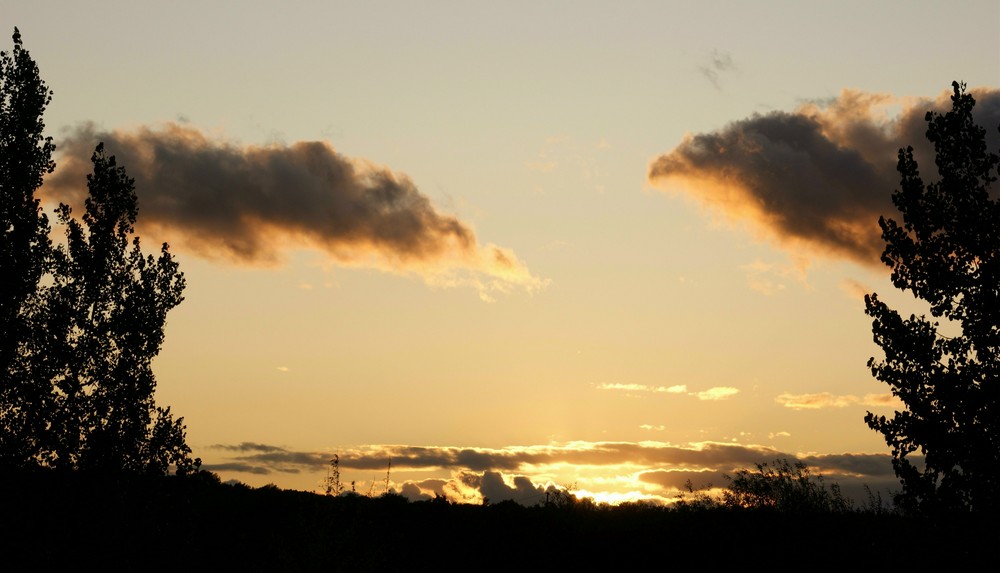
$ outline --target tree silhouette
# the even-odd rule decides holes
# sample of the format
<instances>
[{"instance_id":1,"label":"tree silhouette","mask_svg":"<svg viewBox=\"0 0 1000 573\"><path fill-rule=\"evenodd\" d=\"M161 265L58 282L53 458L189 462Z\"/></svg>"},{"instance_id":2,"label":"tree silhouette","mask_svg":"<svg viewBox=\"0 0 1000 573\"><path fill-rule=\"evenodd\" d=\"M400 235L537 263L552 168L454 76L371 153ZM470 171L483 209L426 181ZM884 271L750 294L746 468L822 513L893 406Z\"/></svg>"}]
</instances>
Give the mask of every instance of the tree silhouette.
<instances>
[{"instance_id":1,"label":"tree silhouette","mask_svg":"<svg viewBox=\"0 0 1000 573\"><path fill-rule=\"evenodd\" d=\"M45 291L43 311L48 320L50 373L58 390L57 415L52 424L57 446L54 453L56 465L107 470L118 469L139 472L165 473L168 464L187 464L181 421L173 422L168 411L156 407L153 400L155 382L150 363L161 347L166 313L183 301L184 277L164 243L159 258L143 255L138 237L131 238L137 214L137 201L133 181L99 143L92 157L94 172L87 176L89 195L82 224L71 217L70 207L59 205L59 221L66 226L66 243L54 251L54 284Z\"/></svg>"},{"instance_id":2,"label":"tree silhouette","mask_svg":"<svg viewBox=\"0 0 1000 573\"><path fill-rule=\"evenodd\" d=\"M92 158L94 172L87 176L88 192L82 224L71 216L70 206L59 205L58 219L66 228L66 243L53 247L48 238L48 223L34 195L44 173L53 170L51 141L41 139L41 114L50 97L38 77L38 69L22 48L15 28L13 56L3 55L3 114L0 118L0 131L3 135L4 277L2 296L4 361L0 414L0 462L17 467L40 465L60 468L164 474L172 464L183 474L199 464L190 460L182 419L174 420L168 410L154 405L155 380L150 364L162 345L166 313L183 301L184 277L164 243L159 258L144 255L133 232L138 210L133 181L99 143Z\"/></svg>"},{"instance_id":3,"label":"tree silhouette","mask_svg":"<svg viewBox=\"0 0 1000 573\"><path fill-rule=\"evenodd\" d=\"M0 234L0 362L0 464L19 466L28 462L41 448L40 441L45 432L44 413L48 411L48 392L29 377L23 354L25 343L37 332L33 327L33 298L47 269L50 247L48 221L35 196L45 174L52 172L55 165L50 156L55 148L50 137L43 137L42 115L51 98L51 93L40 78L37 66L23 46L19 31L14 28L12 52L0 52Z\"/></svg>"},{"instance_id":4,"label":"tree silhouette","mask_svg":"<svg viewBox=\"0 0 1000 573\"><path fill-rule=\"evenodd\" d=\"M985 130L974 122L971 113L976 101L955 81L951 111L944 114L927 112L927 137L934 145L940 181L924 185L911 147L899 151L900 188L893 193L892 200L903 216L903 225L883 217L879 221L886 246L881 258L892 270L893 285L927 302L933 317L947 319L953 338L938 333L939 322L912 315L906 320L872 294L866 297L866 311L873 319L874 340L886 354L883 361L868 360L874 377L890 386L907 407L890 418L867 413L865 423L883 435L892 452L894 469L903 486L896 503L910 511L997 510L1000 497L1000 312L1000 202L989 193L1000 158L986 149ZM924 456L922 464L908 457L918 451Z\"/></svg>"}]
</instances>

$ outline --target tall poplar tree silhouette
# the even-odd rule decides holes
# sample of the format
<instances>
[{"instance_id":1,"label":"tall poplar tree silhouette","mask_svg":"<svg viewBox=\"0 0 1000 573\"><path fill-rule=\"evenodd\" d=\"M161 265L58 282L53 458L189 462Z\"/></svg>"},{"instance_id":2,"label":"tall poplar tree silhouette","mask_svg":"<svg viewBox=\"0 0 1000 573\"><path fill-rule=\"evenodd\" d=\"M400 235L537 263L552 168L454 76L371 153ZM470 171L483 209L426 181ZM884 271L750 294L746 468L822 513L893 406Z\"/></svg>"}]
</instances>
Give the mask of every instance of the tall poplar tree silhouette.
<instances>
[{"instance_id":1,"label":"tall poplar tree silhouette","mask_svg":"<svg viewBox=\"0 0 1000 573\"><path fill-rule=\"evenodd\" d=\"M23 467L38 466L99 471L163 474L172 466L181 474L195 469L201 463L190 459L182 418L174 420L168 408L157 407L153 398L156 382L150 364L162 346L166 314L183 300L184 277L165 243L158 257L144 255L133 229L139 211L133 181L99 143L92 158L93 173L87 176L88 193L81 222L73 218L70 207L61 204L57 211L60 223L66 227L66 241L54 247L48 237L49 224L35 195L45 174L54 170L51 138L43 138L41 116L51 97L15 28L13 52L0 56L0 185L2 246L0 252L0 409L0 466Z\"/></svg>"},{"instance_id":2,"label":"tall poplar tree silhouette","mask_svg":"<svg viewBox=\"0 0 1000 573\"><path fill-rule=\"evenodd\" d=\"M890 418L867 413L866 424L883 435L892 452L894 468L903 488L896 502L913 511L990 511L1000 508L1000 246L1000 202L992 191L1000 158L986 149L985 130L973 121L974 98L958 82L954 82L951 111L943 114L927 112L927 138L933 143L940 180L925 185L910 147L899 152L898 167L902 182L891 198L903 217L901 225L892 219L879 218L886 247L881 260L891 268L893 285L928 303L932 317L945 319L959 333L952 338L939 333L940 322L913 314L906 320L873 294L866 296L866 311L873 319L874 340L886 354L883 361L869 360L873 376L890 387L906 406ZM922 462L913 463L910 455L923 454Z\"/></svg>"},{"instance_id":3,"label":"tall poplar tree silhouette","mask_svg":"<svg viewBox=\"0 0 1000 573\"><path fill-rule=\"evenodd\" d=\"M51 93L40 78L37 65L23 47L20 32L14 28L12 52L0 52L0 370L0 465L22 466L39 452L46 428L45 414L50 410L48 391L31 378L25 359L26 345L37 333L32 317L40 282L47 271L51 246L48 235L51 228L35 194L45 175L54 169L52 137L43 137L43 112L51 100Z\"/></svg>"}]
</instances>

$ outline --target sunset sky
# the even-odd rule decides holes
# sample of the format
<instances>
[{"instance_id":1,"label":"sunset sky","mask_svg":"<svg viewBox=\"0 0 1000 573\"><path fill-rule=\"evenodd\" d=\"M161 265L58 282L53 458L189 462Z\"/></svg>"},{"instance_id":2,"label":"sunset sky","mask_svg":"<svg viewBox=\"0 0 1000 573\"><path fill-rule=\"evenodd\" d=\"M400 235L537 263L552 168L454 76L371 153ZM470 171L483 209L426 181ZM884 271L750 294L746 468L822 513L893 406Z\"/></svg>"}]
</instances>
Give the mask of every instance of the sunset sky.
<instances>
[{"instance_id":1,"label":"sunset sky","mask_svg":"<svg viewBox=\"0 0 1000 573\"><path fill-rule=\"evenodd\" d=\"M379 2L48 2L7 0L0 10L8 50L15 25L54 95L44 120L57 145L57 169L41 190L46 206L82 200L90 154L100 140L136 180L140 231L148 252L167 240L187 277L186 300L168 316L165 345L156 361L157 400L185 419L193 452L224 479L317 491L331 456L339 453L343 480L381 492L391 458L390 486L414 498L439 492L457 500L537 499L539 487L557 484L601 500L673 499L683 483L724 485L721 474L776 457L797 457L846 486L894 484L884 440L862 422L866 410L888 415L899 406L865 366L876 355L862 295L875 291L893 307L924 311L892 287L880 262L879 214L896 215L891 202L897 148L914 144L926 180L937 178L923 135L926 109L948 110L952 80L967 82L995 152L1000 145L1000 5L994 0L952 2Z\"/></svg>"}]
</instances>

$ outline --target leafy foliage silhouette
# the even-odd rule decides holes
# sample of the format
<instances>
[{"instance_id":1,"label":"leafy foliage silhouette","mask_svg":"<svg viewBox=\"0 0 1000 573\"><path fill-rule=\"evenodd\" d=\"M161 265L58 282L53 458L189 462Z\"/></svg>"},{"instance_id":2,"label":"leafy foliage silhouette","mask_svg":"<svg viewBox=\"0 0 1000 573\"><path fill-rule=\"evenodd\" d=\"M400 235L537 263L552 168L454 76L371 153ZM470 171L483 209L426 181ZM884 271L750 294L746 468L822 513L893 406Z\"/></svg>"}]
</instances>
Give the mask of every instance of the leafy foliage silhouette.
<instances>
[{"instance_id":1,"label":"leafy foliage silhouette","mask_svg":"<svg viewBox=\"0 0 1000 573\"><path fill-rule=\"evenodd\" d=\"M190 459L182 418L174 421L168 409L154 405L155 380L150 364L162 345L166 313L183 301L184 277L164 243L158 258L144 255L133 232L138 210L133 181L99 143L92 158L94 171L86 177L89 193L81 223L73 218L69 206L60 205L56 214L66 229L66 243L54 247L48 238L48 222L35 196L44 174L53 170L51 139L41 137L41 115L51 98L15 28L13 54L2 54L3 108L0 123L2 137L3 253L0 262L5 277L0 306L3 333L0 400L0 463L15 467L39 466L72 469L158 474L165 474L172 464L179 473L189 473L201 463Z\"/></svg>"},{"instance_id":2,"label":"leafy foliage silhouette","mask_svg":"<svg viewBox=\"0 0 1000 573\"><path fill-rule=\"evenodd\" d=\"M939 323L924 316L903 318L873 294L866 296L866 313L873 318L874 341L883 349L886 359L867 363L875 378L887 384L907 407L890 418L868 412L864 421L883 436L892 452L894 470L903 487L895 502L906 511L988 511L1000 508L1000 287L1000 203L990 191L1000 158L986 149L985 130L971 118L975 100L958 81L953 83L952 110L943 114L927 112L927 137L934 145L940 181L924 185L911 147L899 151L897 168L902 182L891 198L903 217L903 224L881 217L879 222L886 245L881 260L891 268L893 285L928 303L932 317L944 317L959 334L951 338L938 333ZM923 455L922 468L908 457L918 451Z\"/></svg>"},{"instance_id":3,"label":"leafy foliage silhouette","mask_svg":"<svg viewBox=\"0 0 1000 573\"><path fill-rule=\"evenodd\" d=\"M25 342L39 333L32 323L34 298L49 261L50 243L48 221L34 192L41 186L44 175L53 171L55 165L50 156L55 148L51 137L43 137L42 114L51 100L51 93L40 78L37 66L23 46L19 32L15 27L13 35L13 51L0 53L0 232L4 233L0 246L0 384L0 463L19 465L38 452L46 421L39 414L49 410L47 393L40 390L30 377L21 354Z\"/></svg>"},{"instance_id":4,"label":"leafy foliage silhouette","mask_svg":"<svg viewBox=\"0 0 1000 573\"><path fill-rule=\"evenodd\" d=\"M788 513L839 513L851 511L853 507L851 501L842 495L838 484L825 485L823 475L813 475L805 464L797 461L793 463L786 459L778 459L774 461L755 464L756 470L744 469L737 470L734 477L726 476L730 481L727 489L723 491L721 503L725 508L768 509Z\"/></svg>"}]
</instances>

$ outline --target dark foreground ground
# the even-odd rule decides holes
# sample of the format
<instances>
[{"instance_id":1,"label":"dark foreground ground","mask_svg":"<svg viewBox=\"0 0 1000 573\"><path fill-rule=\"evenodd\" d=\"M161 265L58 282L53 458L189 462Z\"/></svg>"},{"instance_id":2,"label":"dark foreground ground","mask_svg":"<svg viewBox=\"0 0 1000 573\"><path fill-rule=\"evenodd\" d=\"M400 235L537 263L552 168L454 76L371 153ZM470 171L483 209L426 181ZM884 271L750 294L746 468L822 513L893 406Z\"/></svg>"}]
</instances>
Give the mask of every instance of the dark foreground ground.
<instances>
[{"instance_id":1,"label":"dark foreground ground","mask_svg":"<svg viewBox=\"0 0 1000 573\"><path fill-rule=\"evenodd\" d=\"M130 478L37 472L2 477L0 502L0 571L43 571L93 569L104 571L441 571L513 569L518 571L615 570L636 566L644 570L687 570L712 564L759 570L906 569L940 565L952 569L995 568L1000 531L993 517L908 518L868 513L789 515L756 511L674 510L640 506L598 507L586 504L526 508L509 503L484 506L453 505L440 500L412 504L397 496L331 498L303 492L224 485L207 478Z\"/></svg>"}]
</instances>

